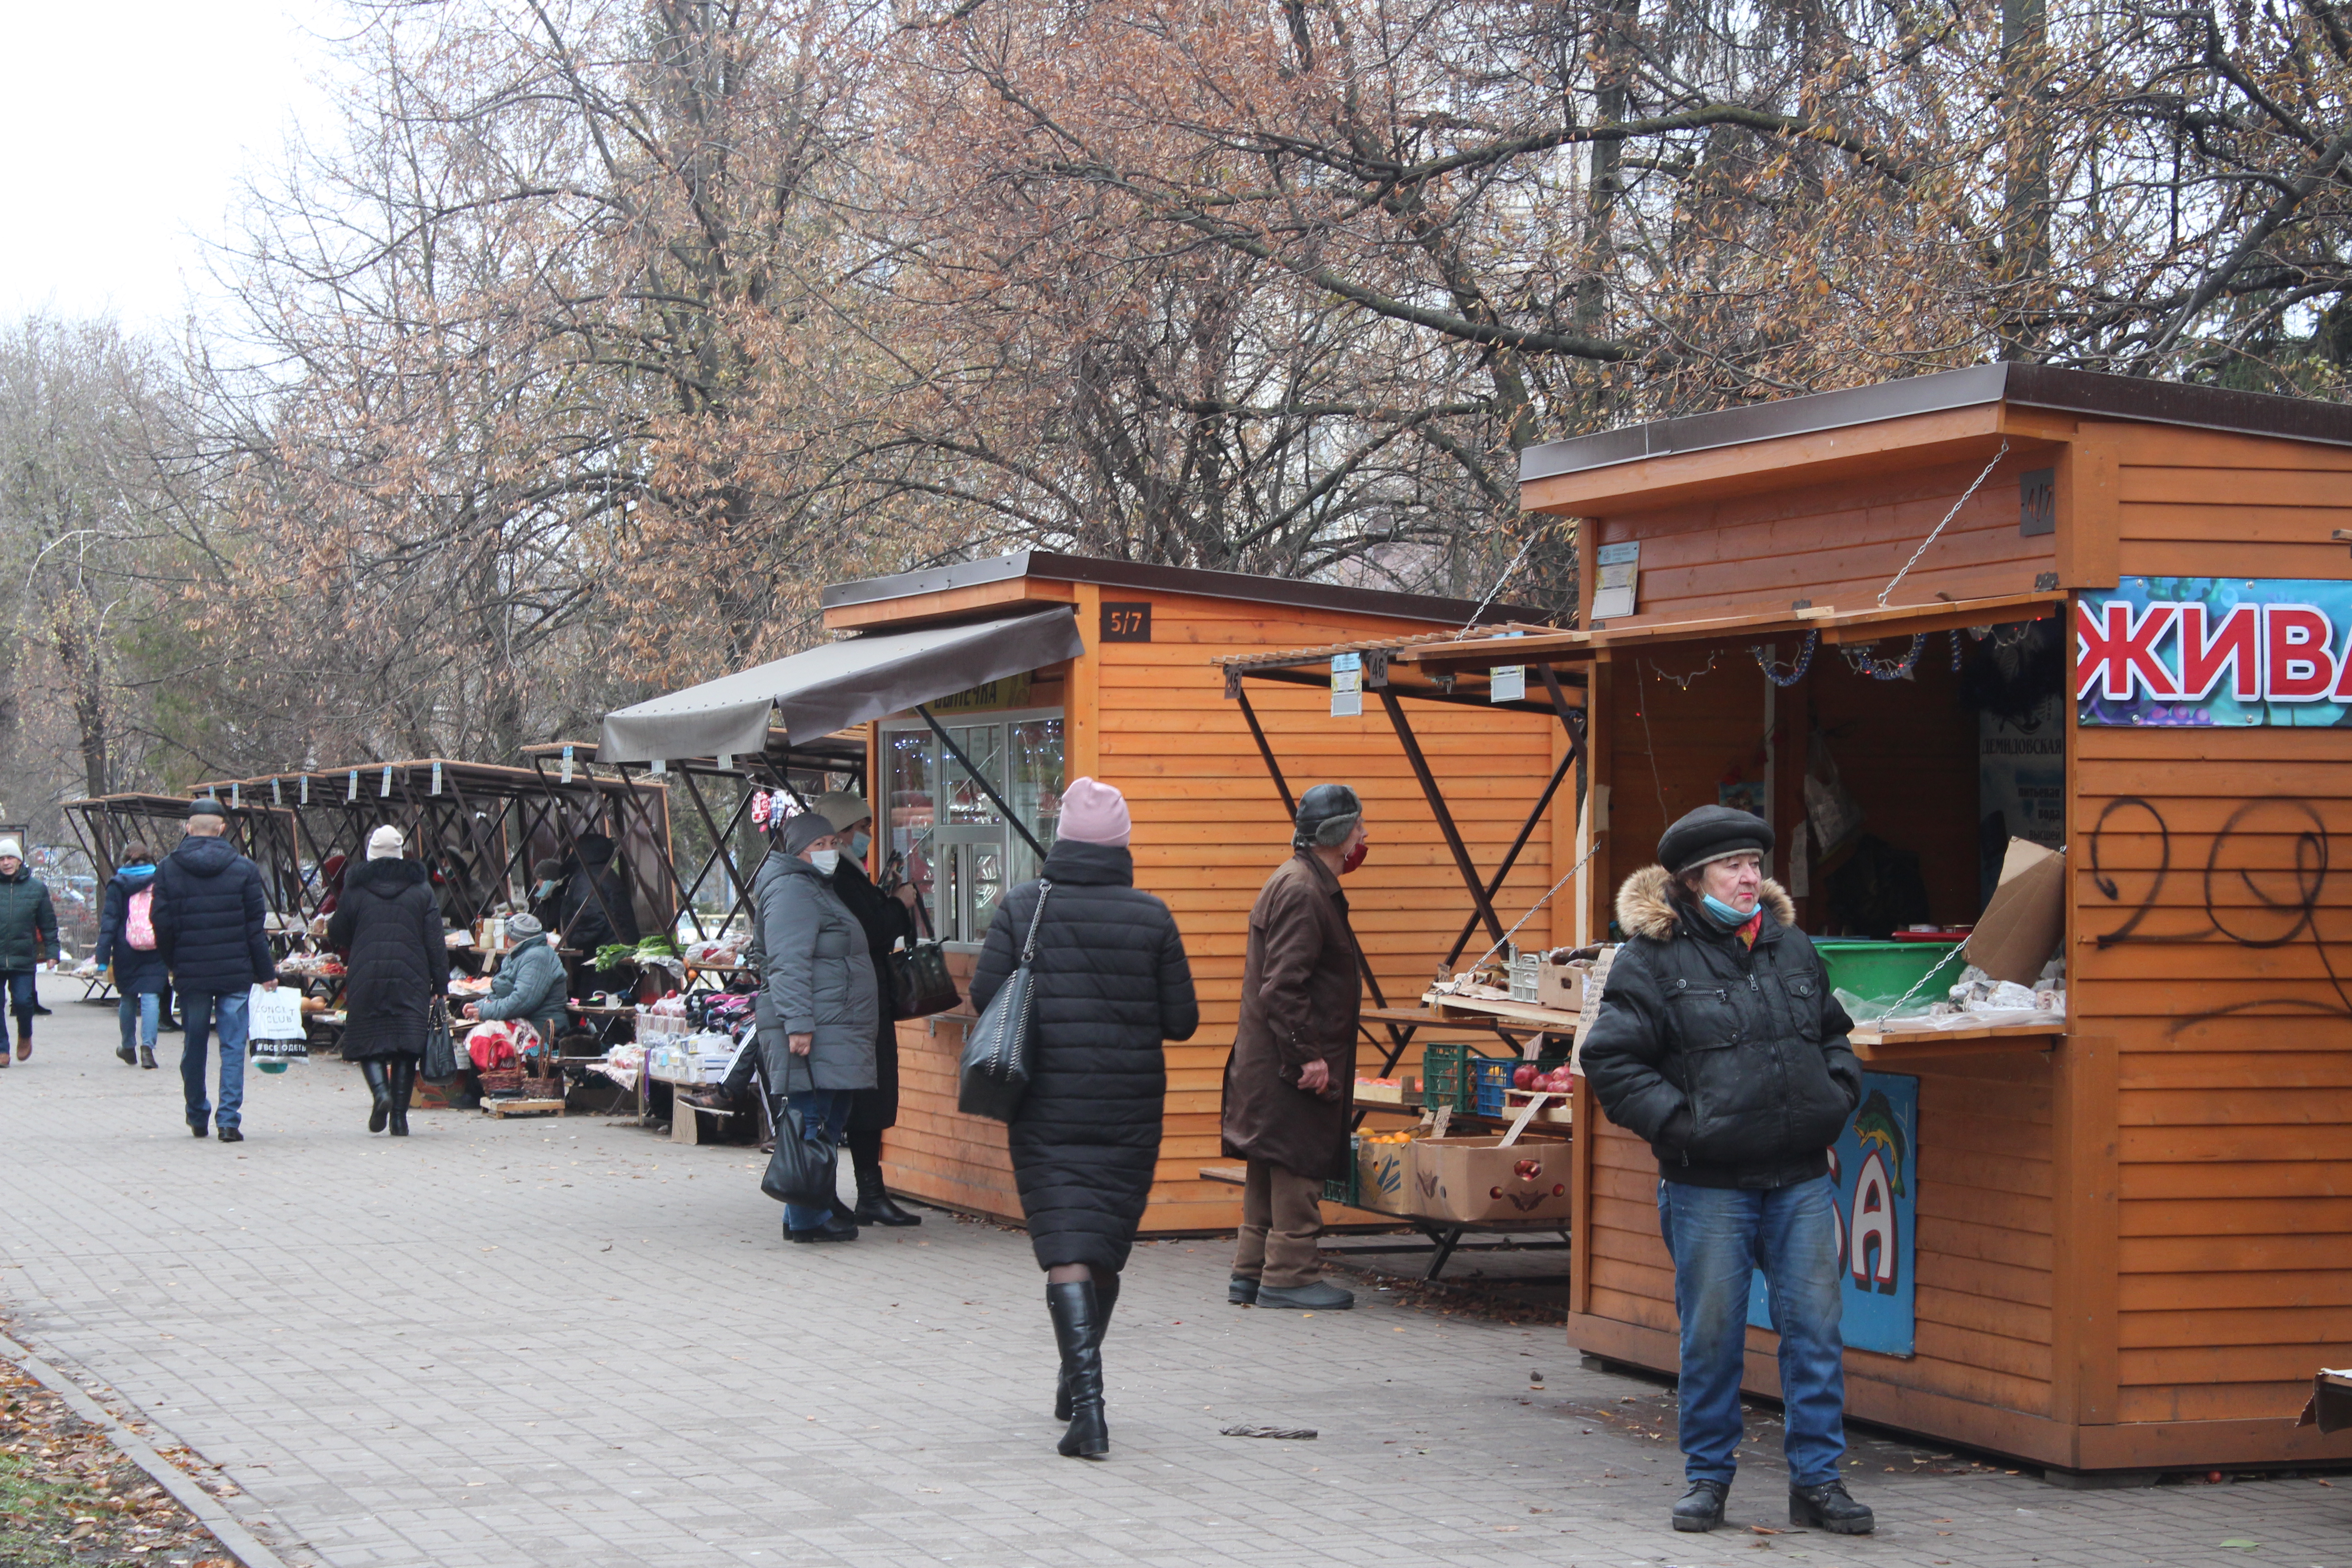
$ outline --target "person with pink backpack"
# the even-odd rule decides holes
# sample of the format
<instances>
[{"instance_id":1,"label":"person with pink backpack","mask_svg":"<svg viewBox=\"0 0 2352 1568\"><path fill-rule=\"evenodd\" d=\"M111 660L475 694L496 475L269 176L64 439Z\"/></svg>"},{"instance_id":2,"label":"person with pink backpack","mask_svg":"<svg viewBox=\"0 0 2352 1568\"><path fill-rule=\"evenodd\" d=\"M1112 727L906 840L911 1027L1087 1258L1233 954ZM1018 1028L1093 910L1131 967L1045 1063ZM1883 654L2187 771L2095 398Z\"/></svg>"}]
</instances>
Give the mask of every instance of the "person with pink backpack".
<instances>
[{"instance_id":1,"label":"person with pink backpack","mask_svg":"<svg viewBox=\"0 0 2352 1568\"><path fill-rule=\"evenodd\" d=\"M152 854L142 842L125 844L120 866L108 882L94 959L103 968L110 965L118 995L121 1043L115 1055L125 1064L155 1069L162 995L169 984L167 965L159 948L152 917L156 868Z\"/></svg>"}]
</instances>

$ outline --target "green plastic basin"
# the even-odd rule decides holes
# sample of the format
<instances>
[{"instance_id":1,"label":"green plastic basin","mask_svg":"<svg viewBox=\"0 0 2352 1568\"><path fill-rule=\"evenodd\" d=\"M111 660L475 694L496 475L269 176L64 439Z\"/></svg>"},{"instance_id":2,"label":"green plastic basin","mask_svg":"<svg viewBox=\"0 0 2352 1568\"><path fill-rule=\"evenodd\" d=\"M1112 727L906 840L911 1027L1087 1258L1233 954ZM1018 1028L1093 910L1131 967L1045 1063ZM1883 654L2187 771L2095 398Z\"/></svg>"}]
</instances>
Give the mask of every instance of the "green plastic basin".
<instances>
[{"instance_id":1,"label":"green plastic basin","mask_svg":"<svg viewBox=\"0 0 2352 1568\"><path fill-rule=\"evenodd\" d=\"M1903 942L1829 938L1818 938L1813 942L1823 960L1832 986L1864 999L1890 1001L1902 996L1947 957L1961 942ZM1945 964L1937 983L1913 999L1914 1005L1941 999L1942 990L1956 982L1963 964L1958 962Z\"/></svg>"}]
</instances>

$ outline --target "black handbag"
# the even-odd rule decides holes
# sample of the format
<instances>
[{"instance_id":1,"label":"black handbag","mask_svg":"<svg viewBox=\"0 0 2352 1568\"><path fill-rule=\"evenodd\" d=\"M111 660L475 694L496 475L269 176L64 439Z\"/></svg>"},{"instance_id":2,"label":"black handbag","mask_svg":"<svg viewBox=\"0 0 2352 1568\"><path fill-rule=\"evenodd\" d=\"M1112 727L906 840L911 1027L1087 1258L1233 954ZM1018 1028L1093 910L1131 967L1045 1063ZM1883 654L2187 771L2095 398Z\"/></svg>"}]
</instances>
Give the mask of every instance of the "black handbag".
<instances>
[{"instance_id":1,"label":"black handbag","mask_svg":"<svg viewBox=\"0 0 2352 1568\"><path fill-rule=\"evenodd\" d=\"M778 1202L827 1207L835 1201L837 1149L832 1139L807 1137L803 1114L799 1110L788 1106L777 1116L776 1144L761 1183L762 1192Z\"/></svg>"},{"instance_id":2,"label":"black handbag","mask_svg":"<svg viewBox=\"0 0 2352 1568\"><path fill-rule=\"evenodd\" d=\"M418 1075L428 1082L443 1082L456 1076L457 1067L454 1041L454 1028L444 999L435 996L429 1006L427 1037Z\"/></svg>"},{"instance_id":3,"label":"black handbag","mask_svg":"<svg viewBox=\"0 0 2352 1568\"><path fill-rule=\"evenodd\" d=\"M959 1110L1008 1122L1015 1116L1030 1082L1028 1066L1034 1010L1034 963L1042 917L1052 885L1041 878L1037 902L1018 963L970 1029L959 1066Z\"/></svg>"},{"instance_id":4,"label":"black handbag","mask_svg":"<svg viewBox=\"0 0 2352 1568\"><path fill-rule=\"evenodd\" d=\"M927 934L922 938L887 954L896 1017L903 1018L923 1017L950 1010L959 1005L962 998L950 975L942 945L931 936L927 911L919 901L916 912Z\"/></svg>"}]
</instances>

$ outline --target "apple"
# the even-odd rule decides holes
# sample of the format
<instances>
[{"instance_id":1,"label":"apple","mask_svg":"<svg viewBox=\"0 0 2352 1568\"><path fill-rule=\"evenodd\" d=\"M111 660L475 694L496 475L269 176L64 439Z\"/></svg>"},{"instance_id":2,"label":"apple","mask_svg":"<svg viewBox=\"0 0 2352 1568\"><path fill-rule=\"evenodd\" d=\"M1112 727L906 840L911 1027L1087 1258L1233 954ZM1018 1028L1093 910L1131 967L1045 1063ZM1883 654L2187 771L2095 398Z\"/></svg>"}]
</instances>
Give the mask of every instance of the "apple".
<instances>
[{"instance_id":1,"label":"apple","mask_svg":"<svg viewBox=\"0 0 2352 1568\"><path fill-rule=\"evenodd\" d=\"M1538 1076L1538 1069L1532 1064L1521 1064L1514 1069L1513 1085L1516 1089L1526 1089L1536 1085Z\"/></svg>"}]
</instances>

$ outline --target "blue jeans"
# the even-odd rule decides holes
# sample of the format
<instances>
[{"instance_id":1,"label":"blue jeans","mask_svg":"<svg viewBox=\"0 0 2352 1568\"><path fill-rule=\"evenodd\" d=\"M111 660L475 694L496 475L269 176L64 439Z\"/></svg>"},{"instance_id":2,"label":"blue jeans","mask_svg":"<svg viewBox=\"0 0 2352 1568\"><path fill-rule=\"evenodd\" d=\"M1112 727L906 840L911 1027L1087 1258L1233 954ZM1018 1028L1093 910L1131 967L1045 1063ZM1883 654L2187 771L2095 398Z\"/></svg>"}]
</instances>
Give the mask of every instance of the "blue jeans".
<instances>
[{"instance_id":1,"label":"blue jeans","mask_svg":"<svg viewBox=\"0 0 2352 1568\"><path fill-rule=\"evenodd\" d=\"M37 971L28 970L5 972L10 1011L20 1019L32 1017L37 1003Z\"/></svg>"},{"instance_id":2,"label":"blue jeans","mask_svg":"<svg viewBox=\"0 0 2352 1568\"><path fill-rule=\"evenodd\" d=\"M800 1110L805 1133L825 1135L837 1146L854 1100L854 1090L813 1089L788 1096L787 1109ZM785 1224L793 1231L821 1228L834 1211L829 1207L788 1203L785 1206ZM789 1136L789 1123L779 1127L779 1136Z\"/></svg>"},{"instance_id":3,"label":"blue jeans","mask_svg":"<svg viewBox=\"0 0 2352 1568\"><path fill-rule=\"evenodd\" d=\"M1842 1296L1833 1215L1834 1182L1826 1176L1771 1190L1715 1188L1660 1181L1660 1230L1675 1266L1675 1302L1681 1328L1680 1436L1687 1479L1731 1482L1743 1428L1739 1394L1752 1270L1763 1270L1780 1343L1779 1361L1785 1414L1784 1449L1792 1486L1814 1486L1837 1479L1845 1446L1843 1428Z\"/></svg>"},{"instance_id":4,"label":"blue jeans","mask_svg":"<svg viewBox=\"0 0 2352 1568\"><path fill-rule=\"evenodd\" d=\"M202 1129L209 1117L219 1128L231 1129L240 1126L247 1027L248 992L241 990L229 994L184 991L178 996L185 1029L181 1064L188 1124ZM208 1037L216 1030L220 1053L218 1111L215 1117L205 1097Z\"/></svg>"},{"instance_id":5,"label":"blue jeans","mask_svg":"<svg viewBox=\"0 0 2352 1568\"><path fill-rule=\"evenodd\" d=\"M152 1049L157 1042L160 1014L160 996L156 992L121 994L119 1000L118 1010L122 1048L127 1051L142 1045Z\"/></svg>"}]
</instances>

